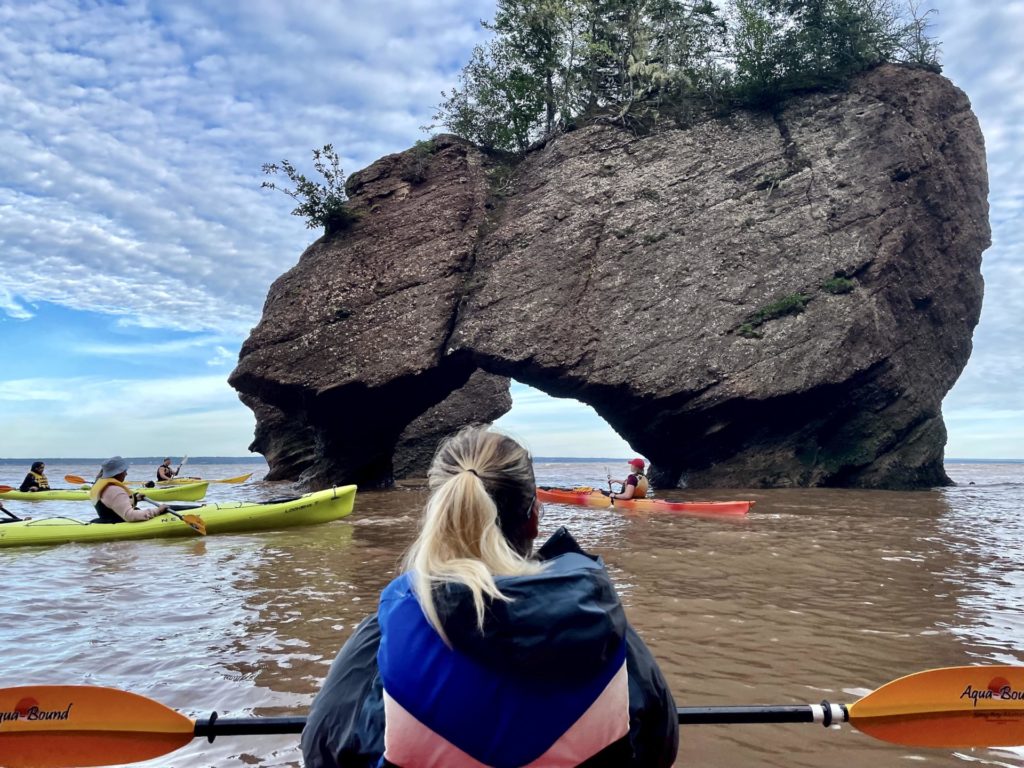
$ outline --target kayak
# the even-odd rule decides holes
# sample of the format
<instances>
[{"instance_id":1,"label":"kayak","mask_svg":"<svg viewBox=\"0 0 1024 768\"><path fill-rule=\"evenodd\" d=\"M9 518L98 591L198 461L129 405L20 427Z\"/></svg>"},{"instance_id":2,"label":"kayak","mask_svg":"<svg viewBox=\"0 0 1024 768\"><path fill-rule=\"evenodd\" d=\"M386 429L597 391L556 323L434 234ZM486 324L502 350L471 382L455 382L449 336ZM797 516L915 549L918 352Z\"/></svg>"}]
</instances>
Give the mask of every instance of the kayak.
<instances>
[{"instance_id":1,"label":"kayak","mask_svg":"<svg viewBox=\"0 0 1024 768\"><path fill-rule=\"evenodd\" d=\"M348 485L312 493L291 499L261 503L232 502L209 504L182 512L200 517L208 534L236 533L324 523L347 516L352 512L356 486ZM143 522L100 523L82 521L64 517L36 519L0 524L0 547L60 544L70 542L94 542L156 538L193 537L201 535L175 515L164 514Z\"/></svg>"},{"instance_id":2,"label":"kayak","mask_svg":"<svg viewBox=\"0 0 1024 768\"><path fill-rule=\"evenodd\" d=\"M613 506L617 509L652 512L703 515L745 515L755 503L754 501L728 501L672 502L660 499L620 499L612 500L600 492L591 488L576 488L570 489L537 487L537 497L542 502L607 508Z\"/></svg>"},{"instance_id":3,"label":"kayak","mask_svg":"<svg viewBox=\"0 0 1024 768\"><path fill-rule=\"evenodd\" d=\"M158 487L165 487L169 485L175 485L190 484L198 482L203 482L223 484L239 484L244 483L251 477L253 473L222 479L203 480L202 478L194 477L185 477L175 478L165 481L154 481ZM125 483L130 486L145 486L145 481L134 481Z\"/></svg>"},{"instance_id":4,"label":"kayak","mask_svg":"<svg viewBox=\"0 0 1024 768\"><path fill-rule=\"evenodd\" d=\"M76 489L66 489L32 492L23 492L15 490L0 493L0 500L12 500L36 502L47 501L89 501L89 486L82 486ZM198 501L205 497L209 482L204 481L196 483L160 488L144 489L145 497L155 501Z\"/></svg>"}]
</instances>

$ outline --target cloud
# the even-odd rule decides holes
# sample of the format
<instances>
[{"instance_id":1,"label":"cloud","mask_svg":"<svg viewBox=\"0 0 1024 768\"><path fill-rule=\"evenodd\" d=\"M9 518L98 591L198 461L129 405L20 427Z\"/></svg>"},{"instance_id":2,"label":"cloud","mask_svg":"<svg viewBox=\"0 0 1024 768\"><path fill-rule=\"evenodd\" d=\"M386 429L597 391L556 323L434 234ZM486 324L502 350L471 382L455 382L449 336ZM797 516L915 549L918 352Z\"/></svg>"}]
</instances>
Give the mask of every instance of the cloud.
<instances>
[{"instance_id":1,"label":"cloud","mask_svg":"<svg viewBox=\"0 0 1024 768\"><path fill-rule=\"evenodd\" d=\"M513 402L511 411L497 420L494 425L519 440L537 456L623 456L634 452L629 446L590 406L573 399L555 398L519 382L513 382L510 391Z\"/></svg>"},{"instance_id":2,"label":"cloud","mask_svg":"<svg viewBox=\"0 0 1024 768\"><path fill-rule=\"evenodd\" d=\"M331 142L343 153L346 171L354 171L380 156L412 145L471 46L484 35L477 20L491 13L490 3L351 2L345 8L317 2L226 4L193 4L165 1L81 5L71 0L5 3L0 30L0 94L5 114L0 129L0 211L0 269L15 275L30 265L35 279L17 282L0 300L0 311L23 318L23 301L48 300L73 308L108 311L144 323L182 329L217 329L244 335L257 320L268 286L316 236L290 215L290 200L260 189L260 164L285 157L308 169L311 148Z\"/></svg>"},{"instance_id":3,"label":"cloud","mask_svg":"<svg viewBox=\"0 0 1024 768\"><path fill-rule=\"evenodd\" d=\"M61 456L148 455L156 453L189 453L193 455L243 455L253 433L254 419L248 410L240 407L234 393L225 383L223 375L212 375L140 379L111 379L97 376L54 379L23 379L0 382L0 402L4 403L5 424L3 452L9 456L28 456L45 453ZM59 435L59 441L45 450L40 450L40 434Z\"/></svg>"},{"instance_id":4,"label":"cloud","mask_svg":"<svg viewBox=\"0 0 1024 768\"><path fill-rule=\"evenodd\" d=\"M0 311L9 317L16 320L26 320L33 317L33 313L17 300L7 288L0 286Z\"/></svg>"},{"instance_id":5,"label":"cloud","mask_svg":"<svg viewBox=\"0 0 1024 768\"><path fill-rule=\"evenodd\" d=\"M216 355L207 361L207 365L216 367L229 366L233 367L238 359L238 352L230 350L219 344L216 348Z\"/></svg>"}]
</instances>

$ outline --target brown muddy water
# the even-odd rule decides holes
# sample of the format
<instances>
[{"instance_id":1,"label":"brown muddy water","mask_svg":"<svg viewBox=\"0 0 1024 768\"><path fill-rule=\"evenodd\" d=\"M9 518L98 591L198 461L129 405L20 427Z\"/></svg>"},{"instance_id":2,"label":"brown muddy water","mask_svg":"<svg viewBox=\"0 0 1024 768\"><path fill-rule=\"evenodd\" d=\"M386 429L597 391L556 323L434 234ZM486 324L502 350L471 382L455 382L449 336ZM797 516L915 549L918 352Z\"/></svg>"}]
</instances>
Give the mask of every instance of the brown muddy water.
<instances>
[{"instance_id":1,"label":"brown muddy water","mask_svg":"<svg viewBox=\"0 0 1024 768\"><path fill-rule=\"evenodd\" d=\"M656 656L680 705L775 704L854 700L891 679L922 669L961 664L1023 663L1024 529L1018 514L1024 497L1024 464L950 464L948 470L960 486L912 493L817 490L665 492L672 499L754 498L758 504L747 520L638 515L556 505L546 506L542 536L565 524L585 547L603 556L626 604L628 615ZM352 518L322 526L248 535L0 550L0 685L96 684L134 691L195 716L303 715L337 650L359 620L371 611L415 530L423 489L407 488L358 494ZM739 725L684 727L678 766L950 766L971 763L1024 767L1024 750L917 750L880 743L847 726L829 729L814 725ZM145 766L293 766L301 763L296 736L204 739ZM552 485L599 484L606 463L538 462L538 483ZM254 482L241 486L212 486L211 499L267 499L291 490L287 484ZM84 504L6 502L15 513L91 517ZM230 476L266 465L202 465L207 477ZM0 464L0 483L18 485L27 468ZM52 479L90 469L51 461L47 471Z\"/></svg>"}]
</instances>

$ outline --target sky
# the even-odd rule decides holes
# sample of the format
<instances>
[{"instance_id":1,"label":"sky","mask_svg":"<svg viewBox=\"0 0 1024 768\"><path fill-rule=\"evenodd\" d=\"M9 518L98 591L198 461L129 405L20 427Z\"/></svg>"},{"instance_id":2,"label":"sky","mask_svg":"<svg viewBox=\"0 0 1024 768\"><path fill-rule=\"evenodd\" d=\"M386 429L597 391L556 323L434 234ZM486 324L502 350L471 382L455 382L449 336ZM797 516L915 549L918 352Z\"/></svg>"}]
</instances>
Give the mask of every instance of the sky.
<instances>
[{"instance_id":1,"label":"sky","mask_svg":"<svg viewBox=\"0 0 1024 768\"><path fill-rule=\"evenodd\" d=\"M282 194L260 188L262 164L286 158L308 173L311 148L333 143L348 174L422 139L442 91L452 86L473 45L487 37L479 22L493 14L492 0L251 0L245 3L209 3L196 0L3 0L0 7L0 390L0 457L135 455L246 455L255 422L226 381L249 329L258 321L268 287L320 233L289 214L294 203ZM969 94L987 140L993 244L984 257L985 301L970 363L942 406L950 436L947 457L1024 459L1024 346L1019 339L1024 313L1024 263L1022 256L1024 76L1024 0L935 0L935 34L942 40L945 74ZM587 405L554 399L516 382L512 410L498 425L523 438L538 456L627 456L631 449Z\"/></svg>"}]
</instances>

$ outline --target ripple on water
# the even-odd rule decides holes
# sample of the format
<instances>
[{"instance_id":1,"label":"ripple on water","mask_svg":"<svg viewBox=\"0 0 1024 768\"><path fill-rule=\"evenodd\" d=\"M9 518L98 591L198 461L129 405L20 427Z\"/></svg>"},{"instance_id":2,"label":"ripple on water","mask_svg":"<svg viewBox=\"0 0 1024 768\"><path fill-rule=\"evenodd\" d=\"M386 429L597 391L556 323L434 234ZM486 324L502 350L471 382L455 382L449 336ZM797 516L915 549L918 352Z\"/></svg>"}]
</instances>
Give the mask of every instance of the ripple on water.
<instances>
[{"instance_id":1,"label":"ripple on water","mask_svg":"<svg viewBox=\"0 0 1024 768\"><path fill-rule=\"evenodd\" d=\"M543 536L565 524L585 547L603 557L627 607L628 616L655 654L680 704L794 703L824 699L849 702L893 678L925 668L968 663L1021 662L1024 530L1016 514L1024 498L1024 466L957 465L950 472L966 486L916 493L818 490L667 492L671 499L753 498L758 504L747 520L623 514L590 508L544 505ZM344 638L372 609L414 535L424 490L414 487L359 494L353 518L322 526L239 536L0 550L0 572L7 588L0 606L0 639L3 645L2 685L90 683L137 691L195 716L304 713ZM681 764L716 766L815 766L829 763L868 768L910 760L948 767L972 760L989 764L1024 766L1020 750L918 751L883 744L853 730L798 726L697 726L684 730ZM295 736L196 743L149 766L298 765ZM538 465L538 482L551 485L600 484L605 463ZM214 499L266 499L291 493L288 484L255 482L241 486L211 486ZM79 505L36 505L29 513L89 516ZM230 464L222 477L244 471ZM57 468L55 476L83 468Z\"/></svg>"}]
</instances>

